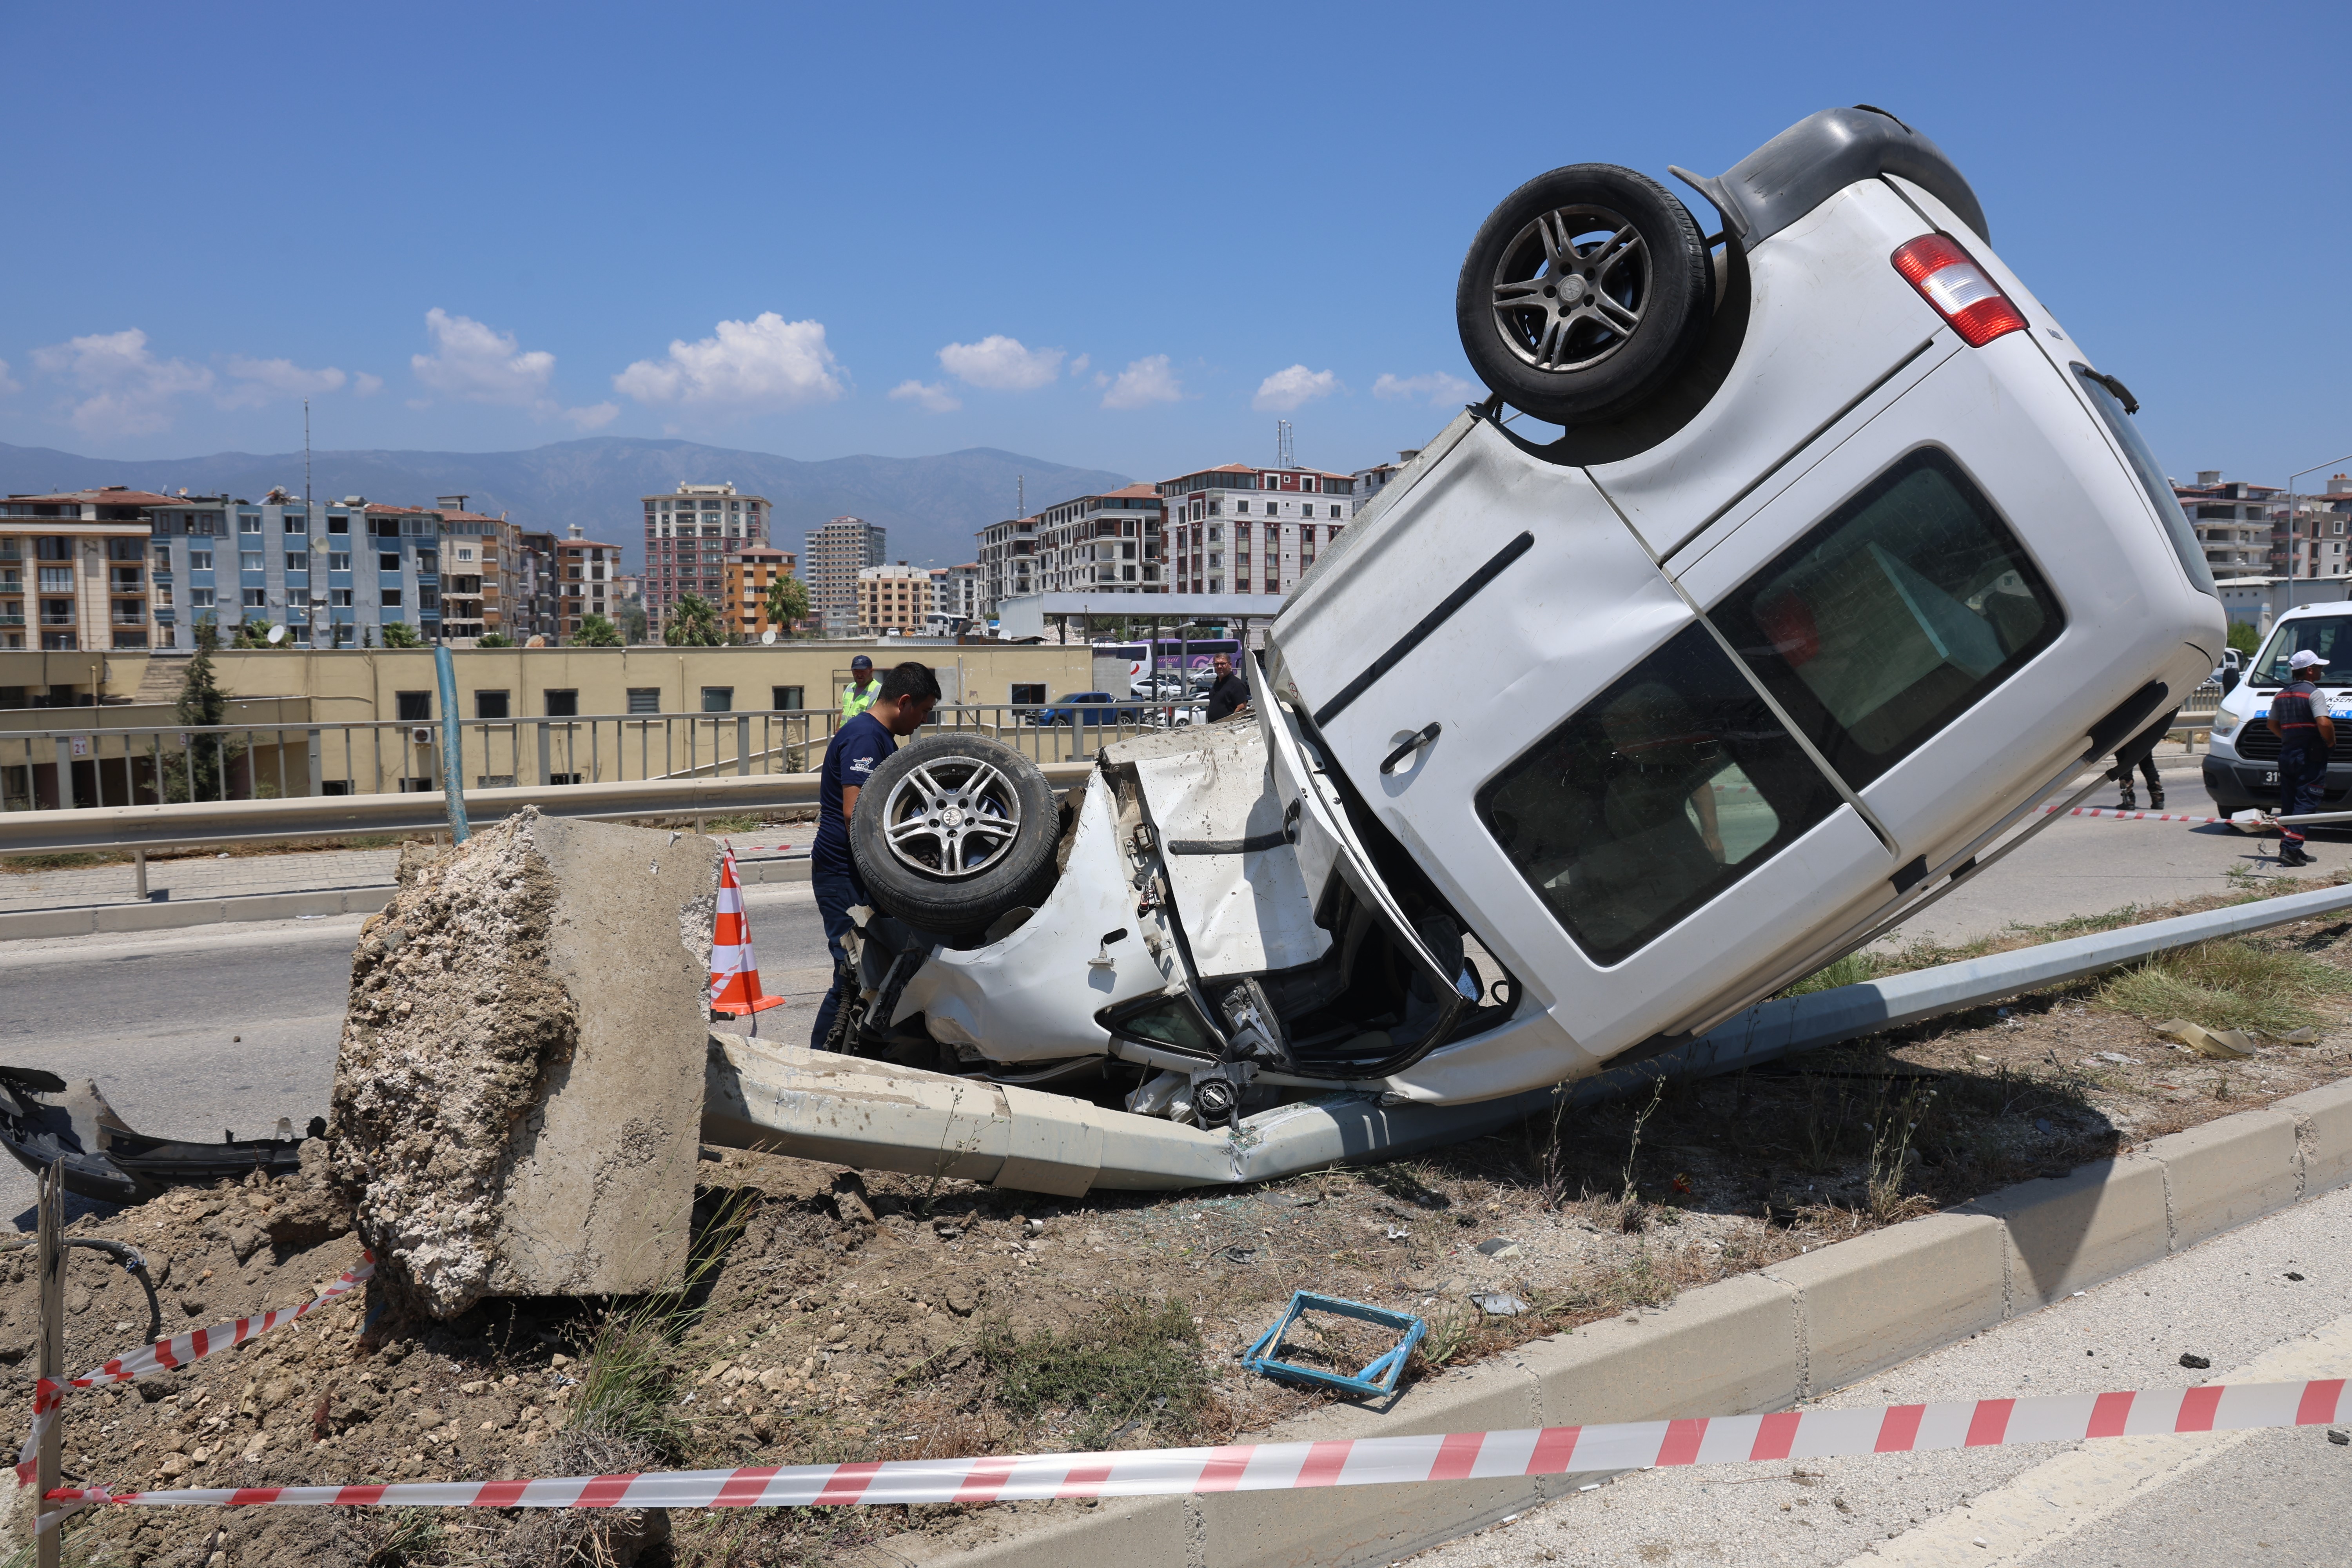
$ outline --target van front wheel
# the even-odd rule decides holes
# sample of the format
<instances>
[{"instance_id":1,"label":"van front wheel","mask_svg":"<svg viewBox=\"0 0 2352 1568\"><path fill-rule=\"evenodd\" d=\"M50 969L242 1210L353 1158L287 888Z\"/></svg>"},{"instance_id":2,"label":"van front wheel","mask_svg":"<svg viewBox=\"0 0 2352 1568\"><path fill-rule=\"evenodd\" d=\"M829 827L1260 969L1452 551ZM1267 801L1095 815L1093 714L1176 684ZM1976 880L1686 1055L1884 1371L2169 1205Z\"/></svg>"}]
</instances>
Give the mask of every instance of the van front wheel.
<instances>
[{"instance_id":1,"label":"van front wheel","mask_svg":"<svg viewBox=\"0 0 2352 1568\"><path fill-rule=\"evenodd\" d=\"M884 761L860 790L849 833L861 881L885 911L920 930L952 938L977 935L1011 910L1039 905L1055 879L1060 812L1053 790L1035 763L1011 747L979 736L951 733L919 737Z\"/></svg>"},{"instance_id":2,"label":"van front wheel","mask_svg":"<svg viewBox=\"0 0 2352 1568\"><path fill-rule=\"evenodd\" d=\"M1686 365L1704 340L1712 311L1713 270L1706 241L1686 207L1662 185L1635 171L1607 164L1581 164L1550 171L1514 191L1490 214L1470 247L1457 282L1457 327L1465 354L1480 379L1505 402L1546 423L1576 426L1621 417L1651 398Z\"/></svg>"}]
</instances>

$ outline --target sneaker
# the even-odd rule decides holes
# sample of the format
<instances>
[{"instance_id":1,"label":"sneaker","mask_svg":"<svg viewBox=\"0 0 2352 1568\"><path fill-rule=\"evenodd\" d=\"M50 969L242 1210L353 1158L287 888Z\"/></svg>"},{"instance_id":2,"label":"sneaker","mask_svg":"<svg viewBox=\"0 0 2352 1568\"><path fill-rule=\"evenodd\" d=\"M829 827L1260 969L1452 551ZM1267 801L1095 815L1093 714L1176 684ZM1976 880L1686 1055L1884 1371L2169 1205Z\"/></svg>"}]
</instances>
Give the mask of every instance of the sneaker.
<instances>
[{"instance_id":1,"label":"sneaker","mask_svg":"<svg viewBox=\"0 0 2352 1568\"><path fill-rule=\"evenodd\" d=\"M2126 789L2121 795L2117 809L2126 813L2137 810L2136 796L2133 791Z\"/></svg>"},{"instance_id":2,"label":"sneaker","mask_svg":"<svg viewBox=\"0 0 2352 1568\"><path fill-rule=\"evenodd\" d=\"M2285 867L2297 868L2314 865L2315 860L2299 846L2289 845L2283 847L2278 856L2279 864Z\"/></svg>"}]
</instances>

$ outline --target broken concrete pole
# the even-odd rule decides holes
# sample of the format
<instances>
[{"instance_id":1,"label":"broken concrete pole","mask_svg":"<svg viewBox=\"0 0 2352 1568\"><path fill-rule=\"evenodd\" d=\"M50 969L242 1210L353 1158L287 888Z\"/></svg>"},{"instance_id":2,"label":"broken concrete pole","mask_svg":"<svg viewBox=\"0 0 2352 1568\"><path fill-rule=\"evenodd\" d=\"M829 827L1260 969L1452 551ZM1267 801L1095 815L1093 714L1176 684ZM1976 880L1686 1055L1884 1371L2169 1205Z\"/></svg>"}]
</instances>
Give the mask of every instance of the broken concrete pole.
<instances>
[{"instance_id":1,"label":"broken concrete pole","mask_svg":"<svg viewBox=\"0 0 2352 1568\"><path fill-rule=\"evenodd\" d=\"M362 928L336 1074L331 1136L335 1178L355 1204L359 1230L394 1295L436 1317L453 1317L487 1297L635 1293L680 1284L687 1254L705 1073L706 1002L719 850L710 838L542 817L527 808L415 870L388 907Z\"/></svg>"}]
</instances>

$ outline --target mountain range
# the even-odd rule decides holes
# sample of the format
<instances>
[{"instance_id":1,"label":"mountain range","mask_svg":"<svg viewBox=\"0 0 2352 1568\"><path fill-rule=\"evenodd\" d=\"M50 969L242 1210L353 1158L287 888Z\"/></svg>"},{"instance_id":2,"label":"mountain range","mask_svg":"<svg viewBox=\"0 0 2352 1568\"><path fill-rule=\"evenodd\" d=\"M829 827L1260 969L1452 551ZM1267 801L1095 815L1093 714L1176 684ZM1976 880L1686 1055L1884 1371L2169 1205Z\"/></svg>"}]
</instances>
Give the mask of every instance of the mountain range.
<instances>
[{"instance_id":1,"label":"mountain range","mask_svg":"<svg viewBox=\"0 0 2352 1568\"><path fill-rule=\"evenodd\" d=\"M622 545L632 567L642 564L642 496L672 491L679 483L732 482L741 493L765 495L772 504L772 543L800 553L804 531L835 516L855 515L887 528L888 558L929 566L974 560L976 530L1013 515L1022 485L1030 512L1064 500L1118 488L1130 482L1118 474L1059 465L999 449L978 447L918 458L856 456L812 461L675 440L597 437L509 452L320 451L311 454L311 494L323 500L360 495L383 503L432 506L439 496L465 494L469 510L507 514L534 529L561 533L576 522L589 538ZM299 495L303 486L303 454L226 453L182 458L121 461L0 443L0 492L24 494L115 485L169 493L180 490L257 499L278 485Z\"/></svg>"}]
</instances>

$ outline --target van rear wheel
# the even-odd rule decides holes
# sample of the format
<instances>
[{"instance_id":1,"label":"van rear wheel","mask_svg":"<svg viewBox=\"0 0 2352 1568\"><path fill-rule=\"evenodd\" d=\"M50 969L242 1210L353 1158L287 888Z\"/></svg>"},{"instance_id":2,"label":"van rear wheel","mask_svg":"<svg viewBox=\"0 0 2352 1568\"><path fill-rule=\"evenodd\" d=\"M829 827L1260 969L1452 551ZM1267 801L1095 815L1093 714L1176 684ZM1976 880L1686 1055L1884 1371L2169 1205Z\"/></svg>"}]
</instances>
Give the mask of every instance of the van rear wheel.
<instances>
[{"instance_id":1,"label":"van rear wheel","mask_svg":"<svg viewBox=\"0 0 2352 1568\"><path fill-rule=\"evenodd\" d=\"M1035 763L1011 747L976 735L944 733L916 738L882 763L861 788L849 830L859 877L883 910L920 930L954 939L978 935L1011 910L1040 904L1055 880L1060 812L1053 790Z\"/></svg>"},{"instance_id":2,"label":"van rear wheel","mask_svg":"<svg viewBox=\"0 0 2352 1568\"><path fill-rule=\"evenodd\" d=\"M1542 421L1572 426L1621 417L1647 401L1684 369L1703 342L1712 311L1713 270L1706 241L1685 206L1663 186L1635 171L1607 164L1580 164L1550 171L1514 191L1489 215L1469 248L1457 282L1457 328L1468 362L1487 387L1509 405Z\"/></svg>"}]
</instances>

